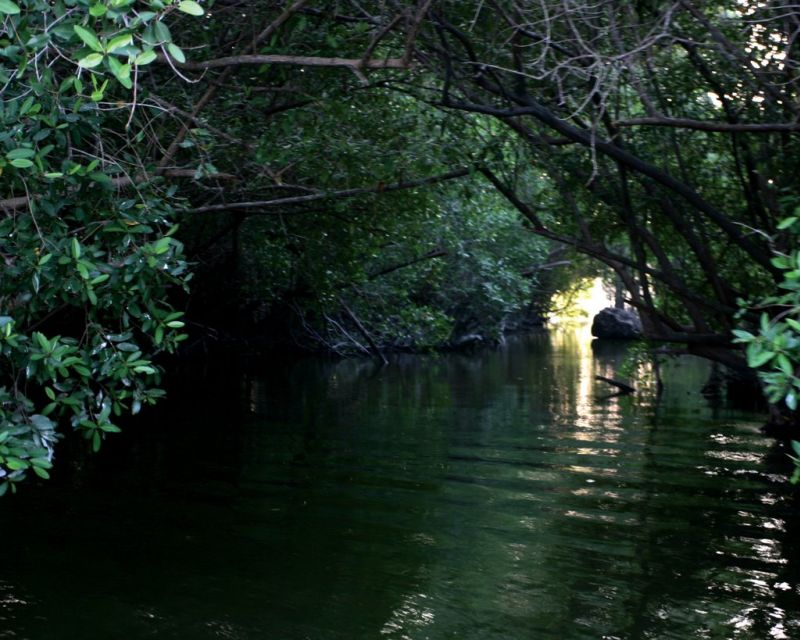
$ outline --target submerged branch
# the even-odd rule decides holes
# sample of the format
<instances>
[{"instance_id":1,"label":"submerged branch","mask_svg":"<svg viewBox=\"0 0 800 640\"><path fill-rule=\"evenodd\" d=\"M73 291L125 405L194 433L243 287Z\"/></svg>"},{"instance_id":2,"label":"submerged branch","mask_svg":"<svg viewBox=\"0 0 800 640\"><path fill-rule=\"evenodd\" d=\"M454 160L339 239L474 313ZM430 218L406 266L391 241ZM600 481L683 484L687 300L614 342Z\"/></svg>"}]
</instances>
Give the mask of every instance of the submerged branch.
<instances>
[{"instance_id":1,"label":"submerged branch","mask_svg":"<svg viewBox=\"0 0 800 640\"><path fill-rule=\"evenodd\" d=\"M624 394L630 394L635 392L635 388L630 385L619 380L614 379L599 375L595 375L595 379L605 382L619 389Z\"/></svg>"}]
</instances>

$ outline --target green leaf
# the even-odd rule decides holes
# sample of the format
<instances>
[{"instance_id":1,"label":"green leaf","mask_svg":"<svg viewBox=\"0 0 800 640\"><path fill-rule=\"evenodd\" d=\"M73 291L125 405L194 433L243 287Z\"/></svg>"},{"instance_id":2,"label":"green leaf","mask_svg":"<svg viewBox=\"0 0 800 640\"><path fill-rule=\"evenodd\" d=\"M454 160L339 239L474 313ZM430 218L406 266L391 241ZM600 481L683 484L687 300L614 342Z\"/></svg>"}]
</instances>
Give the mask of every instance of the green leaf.
<instances>
[{"instance_id":1,"label":"green leaf","mask_svg":"<svg viewBox=\"0 0 800 640\"><path fill-rule=\"evenodd\" d=\"M108 175L101 172L92 172L88 177L95 182L105 185L110 186L114 185L113 184L112 180Z\"/></svg>"},{"instance_id":2,"label":"green leaf","mask_svg":"<svg viewBox=\"0 0 800 640\"><path fill-rule=\"evenodd\" d=\"M788 376L793 375L793 371L794 369L792 364L788 357L782 353L779 353L776 358L776 362L781 371Z\"/></svg>"},{"instance_id":3,"label":"green leaf","mask_svg":"<svg viewBox=\"0 0 800 640\"><path fill-rule=\"evenodd\" d=\"M785 398L785 402L788 408L793 411L797 410L798 402L797 395L793 392L789 392Z\"/></svg>"},{"instance_id":4,"label":"green leaf","mask_svg":"<svg viewBox=\"0 0 800 640\"><path fill-rule=\"evenodd\" d=\"M120 433L121 429L115 425L108 423L100 425L100 429L105 432L114 433Z\"/></svg>"},{"instance_id":5,"label":"green leaf","mask_svg":"<svg viewBox=\"0 0 800 640\"><path fill-rule=\"evenodd\" d=\"M799 219L793 216L784 219L777 225L777 229L784 230L792 226Z\"/></svg>"},{"instance_id":6,"label":"green leaf","mask_svg":"<svg viewBox=\"0 0 800 640\"><path fill-rule=\"evenodd\" d=\"M101 444L101 439L100 432L96 430L92 435L92 450L95 452L99 451Z\"/></svg>"},{"instance_id":7,"label":"green leaf","mask_svg":"<svg viewBox=\"0 0 800 640\"><path fill-rule=\"evenodd\" d=\"M74 25L73 28L74 31L86 45L96 52L103 52L103 48L100 42L94 32L89 30L86 28L79 25Z\"/></svg>"},{"instance_id":8,"label":"green leaf","mask_svg":"<svg viewBox=\"0 0 800 640\"><path fill-rule=\"evenodd\" d=\"M50 478L49 472L45 470L45 469L38 466L33 466L32 468L35 474L41 478L46 480Z\"/></svg>"},{"instance_id":9,"label":"green leaf","mask_svg":"<svg viewBox=\"0 0 800 640\"><path fill-rule=\"evenodd\" d=\"M135 58L134 63L136 65L143 66L151 63L157 59L157 55L153 49L149 49L144 51Z\"/></svg>"},{"instance_id":10,"label":"green leaf","mask_svg":"<svg viewBox=\"0 0 800 640\"><path fill-rule=\"evenodd\" d=\"M170 31L166 24L160 21L154 23L153 28L154 34L158 42L172 42L172 37Z\"/></svg>"},{"instance_id":11,"label":"green leaf","mask_svg":"<svg viewBox=\"0 0 800 640\"><path fill-rule=\"evenodd\" d=\"M12 15L16 15L20 13L20 7L15 3L10 0L0 0L0 14Z\"/></svg>"},{"instance_id":12,"label":"green leaf","mask_svg":"<svg viewBox=\"0 0 800 640\"><path fill-rule=\"evenodd\" d=\"M33 336L39 344L42 350L47 351L51 351L51 344L44 335L40 332L34 332Z\"/></svg>"},{"instance_id":13,"label":"green leaf","mask_svg":"<svg viewBox=\"0 0 800 640\"><path fill-rule=\"evenodd\" d=\"M771 264L777 268L782 269L786 269L791 268L792 264L790 259L786 256L778 255L771 258Z\"/></svg>"},{"instance_id":14,"label":"green leaf","mask_svg":"<svg viewBox=\"0 0 800 640\"><path fill-rule=\"evenodd\" d=\"M27 462L21 459L13 457L7 457L5 463L8 468L12 470L21 470L26 469L30 466Z\"/></svg>"},{"instance_id":15,"label":"green leaf","mask_svg":"<svg viewBox=\"0 0 800 640\"><path fill-rule=\"evenodd\" d=\"M178 46L171 42L167 43L167 49L169 53L174 59L180 63L184 63L186 60L185 56L182 50Z\"/></svg>"},{"instance_id":16,"label":"green leaf","mask_svg":"<svg viewBox=\"0 0 800 640\"><path fill-rule=\"evenodd\" d=\"M764 365L772 359L776 354L770 351L760 351L748 356L748 365L752 368L757 368Z\"/></svg>"},{"instance_id":17,"label":"green leaf","mask_svg":"<svg viewBox=\"0 0 800 640\"><path fill-rule=\"evenodd\" d=\"M33 162L31 160L22 158L16 158L18 159L11 160L10 163L13 166L17 168L29 168L33 166Z\"/></svg>"},{"instance_id":18,"label":"green leaf","mask_svg":"<svg viewBox=\"0 0 800 640\"><path fill-rule=\"evenodd\" d=\"M99 53L92 53L83 58L78 61L78 65L83 68L93 68L97 66L102 62L104 58L103 54Z\"/></svg>"},{"instance_id":19,"label":"green leaf","mask_svg":"<svg viewBox=\"0 0 800 640\"><path fill-rule=\"evenodd\" d=\"M27 148L18 148L8 152L5 157L10 161L15 159L26 158L31 158L35 156L37 152L33 149Z\"/></svg>"},{"instance_id":20,"label":"green leaf","mask_svg":"<svg viewBox=\"0 0 800 640\"><path fill-rule=\"evenodd\" d=\"M792 448L799 457L800 455L800 443L796 440L792 440L791 443Z\"/></svg>"},{"instance_id":21,"label":"green leaf","mask_svg":"<svg viewBox=\"0 0 800 640\"><path fill-rule=\"evenodd\" d=\"M92 6L89 11L90 15L94 17L100 17L104 15L107 11L107 7L104 5L99 3Z\"/></svg>"},{"instance_id":22,"label":"green leaf","mask_svg":"<svg viewBox=\"0 0 800 640\"><path fill-rule=\"evenodd\" d=\"M156 369L150 366L140 365L142 366L137 366L133 368L134 372L139 373L143 373L152 375L156 373Z\"/></svg>"},{"instance_id":23,"label":"green leaf","mask_svg":"<svg viewBox=\"0 0 800 640\"><path fill-rule=\"evenodd\" d=\"M79 242L77 238L73 237L71 240L71 249L72 257L76 260L80 258L81 254L81 247Z\"/></svg>"},{"instance_id":24,"label":"green leaf","mask_svg":"<svg viewBox=\"0 0 800 640\"><path fill-rule=\"evenodd\" d=\"M158 15L154 12L150 11L142 11L138 13L137 20L143 23L145 23L149 21ZM137 22L135 20L134 24Z\"/></svg>"},{"instance_id":25,"label":"green leaf","mask_svg":"<svg viewBox=\"0 0 800 640\"><path fill-rule=\"evenodd\" d=\"M160 255L168 252L172 241L171 237L162 237L153 244L153 250L156 255Z\"/></svg>"},{"instance_id":26,"label":"green leaf","mask_svg":"<svg viewBox=\"0 0 800 640\"><path fill-rule=\"evenodd\" d=\"M116 50L126 46L133 42L133 36L130 34L123 34L112 39L108 44L106 49L108 53L114 52Z\"/></svg>"},{"instance_id":27,"label":"green leaf","mask_svg":"<svg viewBox=\"0 0 800 640\"><path fill-rule=\"evenodd\" d=\"M183 12L195 16L203 16L205 13L204 9L196 2L192 0L183 0L178 4L178 9Z\"/></svg>"},{"instance_id":28,"label":"green leaf","mask_svg":"<svg viewBox=\"0 0 800 640\"><path fill-rule=\"evenodd\" d=\"M110 69L119 82L127 88L131 88L132 84L130 81L130 65L120 63L116 58L108 58L108 64Z\"/></svg>"}]
</instances>

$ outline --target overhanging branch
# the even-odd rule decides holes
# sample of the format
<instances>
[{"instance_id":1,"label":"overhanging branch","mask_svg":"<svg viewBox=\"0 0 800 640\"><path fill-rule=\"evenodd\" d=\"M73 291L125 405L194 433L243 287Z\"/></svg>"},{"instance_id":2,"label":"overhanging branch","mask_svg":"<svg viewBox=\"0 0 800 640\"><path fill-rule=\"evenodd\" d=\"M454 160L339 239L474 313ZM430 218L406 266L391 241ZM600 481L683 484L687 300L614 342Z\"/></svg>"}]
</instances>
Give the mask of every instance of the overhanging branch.
<instances>
[{"instance_id":1,"label":"overhanging branch","mask_svg":"<svg viewBox=\"0 0 800 640\"><path fill-rule=\"evenodd\" d=\"M370 59L308 56L245 54L243 55L230 56L199 62L191 61L181 62L170 60L170 64L176 68L195 71L202 71L211 69L250 65L258 65L271 64L301 66L338 67L352 69L407 69L411 67L411 63L401 58ZM167 62L166 57L160 53L158 61Z\"/></svg>"},{"instance_id":2,"label":"overhanging branch","mask_svg":"<svg viewBox=\"0 0 800 640\"><path fill-rule=\"evenodd\" d=\"M800 123L728 123L661 116L651 117L633 118L616 121L614 125L619 127L638 126L657 126L726 133L773 133L800 132Z\"/></svg>"},{"instance_id":3,"label":"overhanging branch","mask_svg":"<svg viewBox=\"0 0 800 640\"><path fill-rule=\"evenodd\" d=\"M667 172L587 130L580 129L559 118L545 107L527 96L510 96L519 106L503 108L485 104L454 102L450 102L441 106L490 115L503 119L521 116L531 116L562 135L588 148L593 149L614 160L622 163L635 172L651 179L679 195L691 205L707 216L759 265L776 278L780 276L778 270L772 265L769 252L742 234L740 230L733 221L706 200L690 186L680 181Z\"/></svg>"},{"instance_id":4,"label":"overhanging branch","mask_svg":"<svg viewBox=\"0 0 800 640\"><path fill-rule=\"evenodd\" d=\"M348 198L373 193L383 193L407 189L459 178L470 174L470 169L465 168L436 176L395 183L387 185L381 184L369 187L323 192L306 195L268 200L227 203L206 206L188 210L187 213L195 214L228 211L236 211L258 209L265 209L291 205L304 204L321 200Z\"/></svg>"},{"instance_id":5,"label":"overhanging branch","mask_svg":"<svg viewBox=\"0 0 800 640\"><path fill-rule=\"evenodd\" d=\"M230 181L237 180L239 177L228 173L215 173L205 174L198 176L196 170L192 169L169 169L162 173L163 177L178 178L205 179L213 179ZM29 205L30 200L38 196L34 195L32 196L20 196L3 199L0 199L0 211L4 211L8 212L24 208ZM112 188L123 189L131 186L135 184L140 184L152 179L153 175L141 174L135 177L127 176L116 177L110 179Z\"/></svg>"}]
</instances>

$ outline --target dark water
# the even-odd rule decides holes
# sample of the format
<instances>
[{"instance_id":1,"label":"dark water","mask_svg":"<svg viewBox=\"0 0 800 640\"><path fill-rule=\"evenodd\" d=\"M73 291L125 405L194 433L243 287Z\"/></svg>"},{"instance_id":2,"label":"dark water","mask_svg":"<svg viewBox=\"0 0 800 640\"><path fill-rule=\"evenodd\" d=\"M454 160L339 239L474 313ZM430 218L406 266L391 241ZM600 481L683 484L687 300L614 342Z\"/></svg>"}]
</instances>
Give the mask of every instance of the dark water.
<instances>
[{"instance_id":1,"label":"dark water","mask_svg":"<svg viewBox=\"0 0 800 640\"><path fill-rule=\"evenodd\" d=\"M187 370L170 382L171 400L106 445L101 455L70 464L52 481L0 502L0 638L56 639L428 639L800 639L800 513L786 477L790 467L774 443L759 436L760 416L711 403L699 393L710 372L707 363L684 359L666 366L667 391L658 405L647 392L635 398L597 399L610 390L592 376L612 372L621 355L615 350L594 355L570 336L534 336L495 351L437 357L403 357L382 370L369 361L229 364Z\"/></svg>"}]
</instances>

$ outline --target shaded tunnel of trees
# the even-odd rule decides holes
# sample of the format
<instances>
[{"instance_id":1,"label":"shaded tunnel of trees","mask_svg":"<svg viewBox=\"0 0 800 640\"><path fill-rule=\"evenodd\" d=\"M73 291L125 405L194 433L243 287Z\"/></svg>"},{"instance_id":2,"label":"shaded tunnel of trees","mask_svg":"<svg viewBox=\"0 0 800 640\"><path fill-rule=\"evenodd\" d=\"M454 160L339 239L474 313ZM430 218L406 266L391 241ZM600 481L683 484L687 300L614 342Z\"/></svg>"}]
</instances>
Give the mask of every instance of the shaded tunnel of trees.
<instances>
[{"instance_id":1,"label":"shaded tunnel of trees","mask_svg":"<svg viewBox=\"0 0 800 640\"><path fill-rule=\"evenodd\" d=\"M118 416L159 399L157 355L196 337L245 332L345 354L434 347L476 335L489 340L546 314L551 295L590 275L615 280L642 317L647 336L738 369L757 368L769 400L792 415L800 382L800 260L798 256L798 50L800 12L782 1L469 0L195 1L144 0L0 0L0 260L0 462L4 491L29 470L46 478L58 423L71 424L98 448Z\"/></svg>"}]
</instances>

